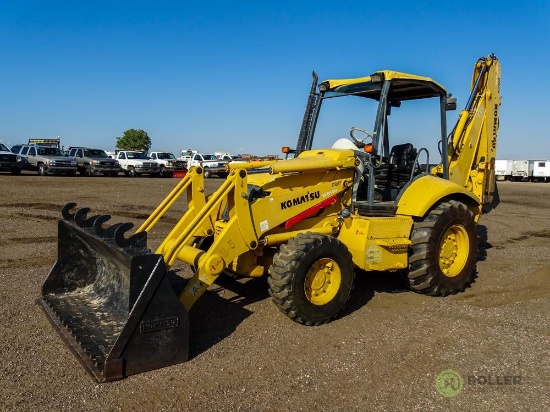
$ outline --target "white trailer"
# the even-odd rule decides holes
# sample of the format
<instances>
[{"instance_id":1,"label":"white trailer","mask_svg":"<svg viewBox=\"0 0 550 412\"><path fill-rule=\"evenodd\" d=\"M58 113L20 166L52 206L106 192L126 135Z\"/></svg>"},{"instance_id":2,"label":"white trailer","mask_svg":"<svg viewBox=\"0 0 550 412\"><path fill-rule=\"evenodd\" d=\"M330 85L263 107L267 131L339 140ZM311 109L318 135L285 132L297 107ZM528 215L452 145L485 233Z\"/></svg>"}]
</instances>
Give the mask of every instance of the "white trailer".
<instances>
[{"instance_id":1,"label":"white trailer","mask_svg":"<svg viewBox=\"0 0 550 412\"><path fill-rule=\"evenodd\" d=\"M532 180L535 181L539 181L546 182L550 181L550 160L536 160L534 162Z\"/></svg>"},{"instance_id":2,"label":"white trailer","mask_svg":"<svg viewBox=\"0 0 550 412\"><path fill-rule=\"evenodd\" d=\"M512 180L519 181L528 181L532 178L534 162L529 160L514 160L512 170Z\"/></svg>"},{"instance_id":3,"label":"white trailer","mask_svg":"<svg viewBox=\"0 0 550 412\"><path fill-rule=\"evenodd\" d=\"M512 175L513 164L513 160L496 160L495 163L495 172L496 180L510 180Z\"/></svg>"}]
</instances>

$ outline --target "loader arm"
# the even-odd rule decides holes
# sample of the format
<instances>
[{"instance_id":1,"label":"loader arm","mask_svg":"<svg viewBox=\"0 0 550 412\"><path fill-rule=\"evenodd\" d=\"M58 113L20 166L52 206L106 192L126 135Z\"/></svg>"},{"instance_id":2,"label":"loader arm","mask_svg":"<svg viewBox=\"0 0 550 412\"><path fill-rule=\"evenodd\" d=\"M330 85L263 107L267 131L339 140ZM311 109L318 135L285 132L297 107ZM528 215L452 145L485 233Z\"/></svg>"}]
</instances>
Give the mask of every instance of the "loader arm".
<instances>
[{"instance_id":1,"label":"loader arm","mask_svg":"<svg viewBox=\"0 0 550 412\"><path fill-rule=\"evenodd\" d=\"M493 196L496 190L495 171L496 148L499 123L500 89L500 81L501 71L499 62L494 55L490 55L486 58L482 58L477 61L474 68L471 87L471 94L465 108L460 114L456 125L451 133L448 148L449 180L454 182L466 188L479 198L482 205L493 204Z\"/></svg>"},{"instance_id":2,"label":"loader arm","mask_svg":"<svg viewBox=\"0 0 550 412\"><path fill-rule=\"evenodd\" d=\"M333 233L339 224L337 213L341 207L338 203L344 192L348 193L353 181L355 163L353 151L329 150L314 152L304 152L302 157L276 162L236 165L228 168L230 174L224 182L207 200L204 196L203 181L200 168L191 170L186 177L166 198L137 231L149 231L181 194L187 191L190 201L188 210L157 249L156 253L163 256L167 270L178 259L196 268L195 273L180 295L180 299L187 310L233 261L248 252L259 250L264 246L285 242L291 237L304 231L304 219L310 219L306 228L310 231L327 234ZM197 239L212 235L213 241L206 251L197 246ZM322 210L331 211L332 217L315 227L316 217ZM258 198L252 198L251 187L262 188ZM260 174L248 175L252 169ZM277 179L281 175L286 175L285 179ZM281 181L285 182L284 186L280 186Z\"/></svg>"}]
</instances>

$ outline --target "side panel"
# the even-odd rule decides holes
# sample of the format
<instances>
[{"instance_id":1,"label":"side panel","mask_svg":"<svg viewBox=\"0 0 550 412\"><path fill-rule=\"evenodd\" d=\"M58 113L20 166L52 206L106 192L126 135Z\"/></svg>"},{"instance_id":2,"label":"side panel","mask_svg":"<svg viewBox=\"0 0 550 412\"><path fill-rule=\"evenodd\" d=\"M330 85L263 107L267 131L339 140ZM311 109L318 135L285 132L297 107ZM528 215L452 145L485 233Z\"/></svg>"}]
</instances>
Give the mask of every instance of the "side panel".
<instances>
[{"instance_id":1,"label":"side panel","mask_svg":"<svg viewBox=\"0 0 550 412\"><path fill-rule=\"evenodd\" d=\"M345 220L338 237L348 248L352 256L354 264L363 270L372 271L392 271L406 268L408 264L408 248L410 244L410 234L414 219L406 216L366 218L354 215L350 218Z\"/></svg>"},{"instance_id":2,"label":"side panel","mask_svg":"<svg viewBox=\"0 0 550 412\"><path fill-rule=\"evenodd\" d=\"M422 217L437 203L444 198L456 195L470 200L469 206L474 206L480 209L480 201L474 194L457 184L447 180L431 175L424 175L412 181L403 191L398 201L397 215Z\"/></svg>"}]
</instances>

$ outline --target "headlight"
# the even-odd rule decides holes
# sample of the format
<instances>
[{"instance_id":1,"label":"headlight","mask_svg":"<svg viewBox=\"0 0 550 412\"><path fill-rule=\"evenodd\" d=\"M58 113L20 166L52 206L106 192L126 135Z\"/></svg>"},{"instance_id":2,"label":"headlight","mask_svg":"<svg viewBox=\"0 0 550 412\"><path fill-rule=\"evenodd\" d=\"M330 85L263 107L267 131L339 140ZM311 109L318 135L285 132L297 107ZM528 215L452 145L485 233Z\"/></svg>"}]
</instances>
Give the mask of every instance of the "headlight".
<instances>
[{"instance_id":1,"label":"headlight","mask_svg":"<svg viewBox=\"0 0 550 412\"><path fill-rule=\"evenodd\" d=\"M100 161L98 160L92 160L92 165L100 165Z\"/></svg>"},{"instance_id":2,"label":"headlight","mask_svg":"<svg viewBox=\"0 0 550 412\"><path fill-rule=\"evenodd\" d=\"M137 163L136 162L135 167L143 167L143 163Z\"/></svg>"},{"instance_id":3,"label":"headlight","mask_svg":"<svg viewBox=\"0 0 550 412\"><path fill-rule=\"evenodd\" d=\"M114 164L115 167L120 167L120 165L118 161L115 161Z\"/></svg>"},{"instance_id":4,"label":"headlight","mask_svg":"<svg viewBox=\"0 0 550 412\"><path fill-rule=\"evenodd\" d=\"M46 166L47 164L48 166L53 164L54 163L50 160L46 160L45 162Z\"/></svg>"}]
</instances>

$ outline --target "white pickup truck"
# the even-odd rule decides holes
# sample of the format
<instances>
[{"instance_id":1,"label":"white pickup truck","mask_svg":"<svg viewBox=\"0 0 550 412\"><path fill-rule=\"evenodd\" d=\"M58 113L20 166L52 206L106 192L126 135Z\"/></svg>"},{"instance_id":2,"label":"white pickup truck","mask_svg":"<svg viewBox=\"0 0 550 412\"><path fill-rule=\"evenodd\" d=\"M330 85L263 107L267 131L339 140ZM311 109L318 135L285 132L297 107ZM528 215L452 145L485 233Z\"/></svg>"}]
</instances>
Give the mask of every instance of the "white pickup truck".
<instances>
[{"instance_id":1,"label":"white pickup truck","mask_svg":"<svg viewBox=\"0 0 550 412\"><path fill-rule=\"evenodd\" d=\"M239 155L235 155L226 153L224 154L218 154L216 155L219 160L225 161L229 163L244 163L248 162Z\"/></svg>"},{"instance_id":2,"label":"white pickup truck","mask_svg":"<svg viewBox=\"0 0 550 412\"><path fill-rule=\"evenodd\" d=\"M146 153L138 151L119 151L116 156L116 159L119 163L124 174L131 177L139 176L144 174L148 174L153 177L156 177L160 175L160 166L157 162L150 160Z\"/></svg>"},{"instance_id":3,"label":"white pickup truck","mask_svg":"<svg viewBox=\"0 0 550 412\"><path fill-rule=\"evenodd\" d=\"M216 155L212 154L203 154L195 152L190 152L182 150L181 156L178 160L184 161L187 169L194 166L202 166L204 170L204 177L209 178L215 176L226 178L228 174L225 167L228 162L226 161L219 160Z\"/></svg>"},{"instance_id":4,"label":"white pickup truck","mask_svg":"<svg viewBox=\"0 0 550 412\"><path fill-rule=\"evenodd\" d=\"M149 153L149 158L159 163L160 167L160 176L165 177L171 177L174 170L183 170L183 166L182 162L177 159L174 154L170 152L153 151Z\"/></svg>"}]
</instances>

